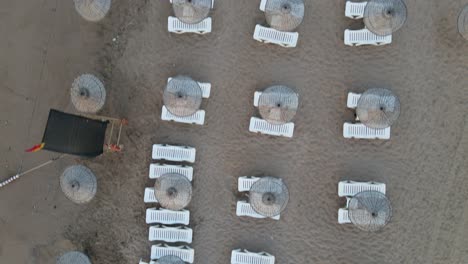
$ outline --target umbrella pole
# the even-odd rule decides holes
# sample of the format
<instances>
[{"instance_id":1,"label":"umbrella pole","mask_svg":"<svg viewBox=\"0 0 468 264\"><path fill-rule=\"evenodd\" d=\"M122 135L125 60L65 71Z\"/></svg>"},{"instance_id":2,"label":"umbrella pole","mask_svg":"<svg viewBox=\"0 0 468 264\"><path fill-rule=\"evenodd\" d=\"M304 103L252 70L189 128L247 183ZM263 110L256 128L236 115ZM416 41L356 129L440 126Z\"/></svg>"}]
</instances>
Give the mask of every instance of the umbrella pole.
<instances>
[{"instance_id":1,"label":"umbrella pole","mask_svg":"<svg viewBox=\"0 0 468 264\"><path fill-rule=\"evenodd\" d=\"M67 154L63 154L55 158L50 159L50 160L32 168L23 172L19 173L18 174L7 179L1 182L0 183L0 188L1 188L9 184L23 176L29 173L37 170L54 162L66 156L67 156Z\"/></svg>"}]
</instances>

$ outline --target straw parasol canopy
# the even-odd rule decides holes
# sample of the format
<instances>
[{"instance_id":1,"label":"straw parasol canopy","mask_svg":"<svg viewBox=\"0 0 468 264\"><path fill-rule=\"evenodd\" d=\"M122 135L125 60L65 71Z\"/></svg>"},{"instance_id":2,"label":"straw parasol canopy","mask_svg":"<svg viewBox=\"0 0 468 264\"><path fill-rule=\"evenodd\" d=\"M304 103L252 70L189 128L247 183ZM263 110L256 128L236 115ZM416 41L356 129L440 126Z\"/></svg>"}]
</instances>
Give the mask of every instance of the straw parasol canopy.
<instances>
[{"instance_id":1,"label":"straw parasol canopy","mask_svg":"<svg viewBox=\"0 0 468 264\"><path fill-rule=\"evenodd\" d=\"M165 256L161 258L159 258L156 262L156 264L185 264L185 262L183 260L176 256L174 256L170 255L172 256Z\"/></svg>"},{"instance_id":2,"label":"straw parasol canopy","mask_svg":"<svg viewBox=\"0 0 468 264\"><path fill-rule=\"evenodd\" d=\"M211 8L212 0L172 0L172 4L175 15L178 19L185 23L191 24L195 24L200 22L204 20L208 15Z\"/></svg>"},{"instance_id":3,"label":"straw parasol canopy","mask_svg":"<svg viewBox=\"0 0 468 264\"><path fill-rule=\"evenodd\" d=\"M287 187L282 180L277 178L271 177L264 177L252 184L249 194L249 200L251 205L255 212L261 215L268 217L273 217L280 214L286 207L289 200L289 192Z\"/></svg>"},{"instance_id":4,"label":"straw parasol canopy","mask_svg":"<svg viewBox=\"0 0 468 264\"><path fill-rule=\"evenodd\" d=\"M398 30L403 26L406 21L407 17L407 8L405 3L401 0L369 0L365 8L364 13L364 22L367 29L376 34L382 36L389 35Z\"/></svg>"},{"instance_id":5,"label":"straw parasol canopy","mask_svg":"<svg viewBox=\"0 0 468 264\"><path fill-rule=\"evenodd\" d=\"M383 129L389 127L398 119L400 112L400 102L397 96L389 90L380 88L375 88L368 90L362 94L358 101L356 112L358 118L365 126L376 129Z\"/></svg>"},{"instance_id":6,"label":"straw parasol canopy","mask_svg":"<svg viewBox=\"0 0 468 264\"><path fill-rule=\"evenodd\" d=\"M349 213L349 217L352 223L360 229L366 231L371 231L373 232L378 231L388 224L391 218L392 214L392 208L390 202L386 196L382 193L377 191L365 191L357 194L351 198L348 207Z\"/></svg>"},{"instance_id":7,"label":"straw parasol canopy","mask_svg":"<svg viewBox=\"0 0 468 264\"><path fill-rule=\"evenodd\" d=\"M106 97L106 91L103 84L96 76L89 74L84 74L77 77L74 81L71 88L71 99L72 103L77 110L84 113L96 113L101 110L105 103Z\"/></svg>"},{"instance_id":8,"label":"straw parasol canopy","mask_svg":"<svg viewBox=\"0 0 468 264\"><path fill-rule=\"evenodd\" d=\"M102 20L106 15L110 9L111 5L111 0L74 0L76 11L85 19L92 22L96 22Z\"/></svg>"},{"instance_id":9,"label":"straw parasol canopy","mask_svg":"<svg viewBox=\"0 0 468 264\"><path fill-rule=\"evenodd\" d=\"M60 185L63 192L67 198L76 203L79 204L87 203L93 199L96 193L97 189L97 181L95 176L90 169L82 165L74 165L65 169L63 173L60 178Z\"/></svg>"},{"instance_id":10,"label":"straw parasol canopy","mask_svg":"<svg viewBox=\"0 0 468 264\"><path fill-rule=\"evenodd\" d=\"M186 207L190 203L192 195L192 186L190 181L183 175L176 173L167 173L156 179L155 187L155 195L158 201L162 207L172 210L180 210Z\"/></svg>"},{"instance_id":11,"label":"straw parasol canopy","mask_svg":"<svg viewBox=\"0 0 468 264\"><path fill-rule=\"evenodd\" d=\"M265 8L265 12L267 23L273 28L282 31L291 31L298 27L303 21L305 8L303 0L267 0Z\"/></svg>"},{"instance_id":12,"label":"straw parasol canopy","mask_svg":"<svg viewBox=\"0 0 468 264\"><path fill-rule=\"evenodd\" d=\"M258 104L260 115L268 122L275 125L284 124L292 120L295 115L296 114L299 102L299 97L297 93L287 86L278 85L276 86L272 86L263 91L259 99L259 103Z\"/></svg>"},{"instance_id":13,"label":"straw parasol canopy","mask_svg":"<svg viewBox=\"0 0 468 264\"><path fill-rule=\"evenodd\" d=\"M200 107L202 100L202 91L198 83L191 78L186 76L178 76L171 79L168 83L165 89L163 94L163 98L164 104L170 113L177 116L189 116L195 113Z\"/></svg>"},{"instance_id":14,"label":"straw parasol canopy","mask_svg":"<svg viewBox=\"0 0 468 264\"><path fill-rule=\"evenodd\" d=\"M91 262L88 257L84 254L80 252L76 251L71 251L64 254L58 258L56 264L91 264Z\"/></svg>"},{"instance_id":15,"label":"straw parasol canopy","mask_svg":"<svg viewBox=\"0 0 468 264\"><path fill-rule=\"evenodd\" d=\"M468 40L468 5L466 5L462 10L459 15L458 20L458 30L461 35L467 40Z\"/></svg>"}]
</instances>

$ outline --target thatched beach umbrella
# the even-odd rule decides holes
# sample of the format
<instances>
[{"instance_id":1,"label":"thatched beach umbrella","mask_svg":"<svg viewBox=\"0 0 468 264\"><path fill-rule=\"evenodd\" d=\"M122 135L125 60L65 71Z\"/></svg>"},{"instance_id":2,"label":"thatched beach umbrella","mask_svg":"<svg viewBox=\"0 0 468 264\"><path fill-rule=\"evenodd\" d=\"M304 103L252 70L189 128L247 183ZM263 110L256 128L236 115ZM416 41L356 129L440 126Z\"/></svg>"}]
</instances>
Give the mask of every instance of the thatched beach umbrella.
<instances>
[{"instance_id":1,"label":"thatched beach umbrella","mask_svg":"<svg viewBox=\"0 0 468 264\"><path fill-rule=\"evenodd\" d=\"M211 8L212 2L211 0L172 0L172 4L175 15L178 19L185 23L191 24L195 24L200 22L204 20L208 15Z\"/></svg>"},{"instance_id":2,"label":"thatched beach umbrella","mask_svg":"<svg viewBox=\"0 0 468 264\"><path fill-rule=\"evenodd\" d=\"M277 125L286 123L292 120L295 115L296 114L299 102L299 97L297 93L287 86L278 85L276 86L272 86L264 90L260 96L258 105L260 114L267 122Z\"/></svg>"},{"instance_id":3,"label":"thatched beach umbrella","mask_svg":"<svg viewBox=\"0 0 468 264\"><path fill-rule=\"evenodd\" d=\"M273 28L282 31L291 31L298 27L303 21L305 8L303 0L267 0L265 8L265 12L267 23Z\"/></svg>"},{"instance_id":4,"label":"thatched beach umbrella","mask_svg":"<svg viewBox=\"0 0 468 264\"><path fill-rule=\"evenodd\" d=\"M202 100L202 91L198 83L191 78L186 76L178 76L171 79L167 84L163 94L163 100L165 105L169 112L177 116L189 116L195 113L200 107Z\"/></svg>"},{"instance_id":5,"label":"thatched beach umbrella","mask_svg":"<svg viewBox=\"0 0 468 264\"><path fill-rule=\"evenodd\" d=\"M74 106L79 112L88 113L96 113L101 110L105 103L106 97L106 91L103 84L96 76L89 74L83 74L76 78L73 83L71 89L71 100Z\"/></svg>"},{"instance_id":6,"label":"thatched beach umbrella","mask_svg":"<svg viewBox=\"0 0 468 264\"><path fill-rule=\"evenodd\" d=\"M351 198L348 207L349 213L349 217L352 223L361 230L374 232L379 230L383 228L390 221L392 214L392 208L390 202L386 196L382 193L377 191L365 191L357 194Z\"/></svg>"},{"instance_id":7,"label":"thatched beach umbrella","mask_svg":"<svg viewBox=\"0 0 468 264\"><path fill-rule=\"evenodd\" d=\"M400 112L400 102L397 96L389 90L380 88L373 88L375 89L370 89L363 93L358 101L356 112L358 118L365 126L376 129L383 129L389 127L398 119Z\"/></svg>"},{"instance_id":8,"label":"thatched beach umbrella","mask_svg":"<svg viewBox=\"0 0 468 264\"><path fill-rule=\"evenodd\" d=\"M468 5L466 5L462 10L459 15L458 20L458 30L461 35L467 40L468 40Z\"/></svg>"},{"instance_id":9,"label":"thatched beach umbrella","mask_svg":"<svg viewBox=\"0 0 468 264\"><path fill-rule=\"evenodd\" d=\"M82 165L74 165L66 168L60 178L60 185L63 192L67 198L76 203L79 204L87 203L93 199L96 193L97 189L97 181L95 176L90 169Z\"/></svg>"},{"instance_id":10,"label":"thatched beach umbrella","mask_svg":"<svg viewBox=\"0 0 468 264\"><path fill-rule=\"evenodd\" d=\"M273 217L280 214L286 207L289 200L289 192L287 187L282 180L277 178L271 177L263 177L254 183L251 187L249 194L249 201L254 211L261 215L268 217Z\"/></svg>"},{"instance_id":11,"label":"thatched beach umbrella","mask_svg":"<svg viewBox=\"0 0 468 264\"><path fill-rule=\"evenodd\" d=\"M186 207L190 203L192 195L192 186L190 181L184 176L180 174L174 173L167 173L156 179L155 188L155 195L158 201L162 207L172 210L180 210Z\"/></svg>"},{"instance_id":12,"label":"thatched beach umbrella","mask_svg":"<svg viewBox=\"0 0 468 264\"><path fill-rule=\"evenodd\" d=\"M159 258L156 262L156 264L185 264L185 262L183 260L176 256L165 256L161 258Z\"/></svg>"},{"instance_id":13,"label":"thatched beach umbrella","mask_svg":"<svg viewBox=\"0 0 468 264\"><path fill-rule=\"evenodd\" d=\"M58 258L56 264L91 264L91 262L88 257L84 254L80 252L76 251L71 251L64 254Z\"/></svg>"},{"instance_id":14,"label":"thatched beach umbrella","mask_svg":"<svg viewBox=\"0 0 468 264\"><path fill-rule=\"evenodd\" d=\"M74 0L76 11L85 19L92 22L96 22L103 19L106 15L110 9L111 5L111 0Z\"/></svg>"},{"instance_id":15,"label":"thatched beach umbrella","mask_svg":"<svg viewBox=\"0 0 468 264\"><path fill-rule=\"evenodd\" d=\"M389 35L398 30L403 26L406 21L407 17L407 9L406 5L403 0L369 0L365 8L364 15L364 22L367 29L376 34L382 36Z\"/></svg>"}]
</instances>

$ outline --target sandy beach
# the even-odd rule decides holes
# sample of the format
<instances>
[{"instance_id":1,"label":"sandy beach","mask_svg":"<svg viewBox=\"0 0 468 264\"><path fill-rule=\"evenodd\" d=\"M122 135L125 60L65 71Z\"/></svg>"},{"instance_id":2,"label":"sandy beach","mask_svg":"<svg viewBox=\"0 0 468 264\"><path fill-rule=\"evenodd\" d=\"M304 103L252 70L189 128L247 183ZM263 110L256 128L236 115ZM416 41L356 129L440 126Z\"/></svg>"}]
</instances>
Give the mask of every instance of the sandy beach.
<instances>
[{"instance_id":1,"label":"sandy beach","mask_svg":"<svg viewBox=\"0 0 468 264\"><path fill-rule=\"evenodd\" d=\"M83 73L95 73L105 84L108 98L102 115L128 118L129 124L123 132L124 152L116 154L106 154L94 159L66 158L27 176L0 190L0 263L29 264L55 263L55 257L68 250L82 250L97 264L130 264L149 257L148 226L145 222L144 188L154 184L148 177L152 143L168 143L194 146L197 150L197 159L194 165L193 198L188 208L191 213L190 226L194 231L195 263L209 264L229 263L232 249L241 248L272 253L279 264L319 263L328 264L355 263L468 264L468 42L459 36L456 28L457 14L467 2L456 0L435 1L407 0L408 19L404 27L393 35L393 44L381 47L348 47L343 44L343 30L363 28L363 23L344 17L345 1L307 1L305 18L299 29L299 44L294 49L262 44L252 39L255 24L265 24L265 15L258 9L259 0L216 0L214 10L209 14L213 19L213 32L203 36L192 34L176 35L167 32L167 17L173 14L169 1L155 0L114 1L109 15L99 23L86 22L76 12L72 1L45 0L39 1L16 0L0 2L0 136L0 181L57 156L53 152L24 153L24 149L40 143L50 108L75 113L69 94L73 79ZM398 95L401 102L401 116L392 128L390 140L347 140L342 137L343 122L353 120L353 112L346 108L347 92L362 92L375 86L390 89ZM393 219L382 232L366 233L352 226L337 224L337 210L346 203L336 195L338 181L347 180L385 182L393 210ZM259 115L252 103L254 93L273 84L283 84L294 88L300 94L300 106L294 121L296 126L293 139L252 134L248 130L250 117ZM242 195L237 192L237 177L246 175L282 177L289 187L290 201L280 221L240 218L235 215L235 203ZM161 121L162 93L168 78L179 74L191 75L196 80L212 83L211 97L201 105L206 112L205 126L186 125ZM66 167L74 164L84 164L93 170L98 180L98 192L93 201L85 205L75 205L62 194L58 178Z\"/></svg>"}]
</instances>

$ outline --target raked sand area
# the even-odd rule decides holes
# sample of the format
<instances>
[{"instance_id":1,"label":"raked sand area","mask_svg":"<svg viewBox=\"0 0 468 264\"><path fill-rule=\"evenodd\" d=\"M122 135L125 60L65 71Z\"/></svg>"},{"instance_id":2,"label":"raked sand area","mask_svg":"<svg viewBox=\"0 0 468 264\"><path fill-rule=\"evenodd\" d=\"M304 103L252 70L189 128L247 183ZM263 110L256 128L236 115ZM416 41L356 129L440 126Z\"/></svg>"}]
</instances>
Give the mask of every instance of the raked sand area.
<instances>
[{"instance_id":1,"label":"raked sand area","mask_svg":"<svg viewBox=\"0 0 468 264\"><path fill-rule=\"evenodd\" d=\"M344 17L345 1L306 1L306 17L298 30L300 34L298 47L293 49L261 44L252 39L255 24L265 22L257 0L216 0L212 15L214 32L203 36L168 34L167 17L173 13L169 2L160 0L115 1L108 16L100 23L85 22L76 12L72 1L48 0L34 1L0 1L0 174L2 179L15 174L19 167L29 168L58 155L44 151L26 155L23 150L40 142L50 107L73 113L69 95L72 80L80 74L89 72L98 75L106 86L108 98L102 114L129 118L122 140L126 147L122 154L107 154L95 159L65 158L0 190L0 263L55 263L56 256L70 249L83 250L97 264L130 264L149 257L148 227L145 222L144 188L153 183L148 178L152 143L186 144L197 148L193 198L189 207L194 235L195 263L208 264L229 263L231 250L239 247L272 253L280 264L319 263L428 263L467 264L468 259L468 44L456 32L456 16L466 1L454 0L437 1L407 0L408 20L404 27L393 36L393 44L382 47L349 47L343 45L343 31L347 28L362 28L362 23ZM346 96L349 91L362 92L371 87L389 88L398 95L402 106L400 118L392 128L391 140L385 141L345 140L342 135L343 122L352 120L354 113L346 109ZM382 232L370 234L337 222L337 211L346 201L337 197L337 182L344 179L384 182L394 210L393 219ZM300 106L295 119L296 129L292 139L258 135L248 132L249 118L258 114L252 104L254 91L261 90L272 84L284 84L295 88L300 96ZM289 187L290 201L279 222L236 217L237 177L243 175L270 175L283 178ZM161 121L162 92L167 78L178 74L187 74L198 80L212 82L211 97L201 105L206 111L205 126L191 126ZM66 166L85 163L98 176L98 192L93 201L85 205L74 205L60 191L59 177Z\"/></svg>"}]
</instances>

